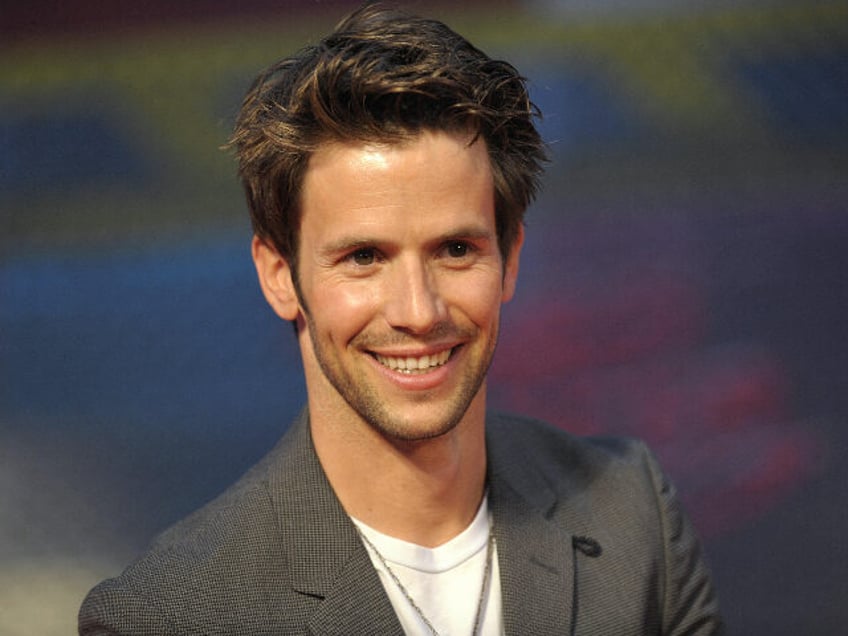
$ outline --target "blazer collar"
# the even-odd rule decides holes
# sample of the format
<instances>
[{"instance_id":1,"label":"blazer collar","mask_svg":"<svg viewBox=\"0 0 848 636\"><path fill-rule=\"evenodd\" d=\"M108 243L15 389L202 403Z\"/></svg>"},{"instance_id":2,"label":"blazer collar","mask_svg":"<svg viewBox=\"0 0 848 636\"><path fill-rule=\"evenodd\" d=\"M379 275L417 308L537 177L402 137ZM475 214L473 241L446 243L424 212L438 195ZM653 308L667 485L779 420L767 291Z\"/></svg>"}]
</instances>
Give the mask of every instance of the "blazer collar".
<instances>
[{"instance_id":1,"label":"blazer collar","mask_svg":"<svg viewBox=\"0 0 848 636\"><path fill-rule=\"evenodd\" d=\"M559 503L558 495L533 467L533 459L522 455L510 441L515 439L514 422L503 422L496 416L490 416L487 422L487 441L489 498L497 540L502 596L505 634L539 634L570 633L574 611L574 553L571 533L554 520L553 514Z\"/></svg>"},{"instance_id":2,"label":"blazer collar","mask_svg":"<svg viewBox=\"0 0 848 636\"><path fill-rule=\"evenodd\" d=\"M371 633L403 636L403 632L375 569L349 518L334 493L315 454L308 423L308 412L304 409L275 450L285 456L284 469L275 469L269 482L271 497L277 512L295 592L320 600L310 619L310 629L317 634ZM531 460L516 453L510 441L515 436L503 428L515 424L492 416L487 423L489 502L495 527L501 583L505 634L566 633L570 630L574 607L574 557L571 534L552 519L559 497L532 466Z\"/></svg>"},{"instance_id":3,"label":"blazer collar","mask_svg":"<svg viewBox=\"0 0 848 636\"><path fill-rule=\"evenodd\" d=\"M276 465L285 467L274 471L269 488L277 514L295 592L313 599L324 599L312 605L315 609L308 622L313 633L331 635L376 633L402 636L403 632L376 571L349 518L335 495L315 454L308 423L308 411L304 409L277 448L286 459Z\"/></svg>"}]
</instances>

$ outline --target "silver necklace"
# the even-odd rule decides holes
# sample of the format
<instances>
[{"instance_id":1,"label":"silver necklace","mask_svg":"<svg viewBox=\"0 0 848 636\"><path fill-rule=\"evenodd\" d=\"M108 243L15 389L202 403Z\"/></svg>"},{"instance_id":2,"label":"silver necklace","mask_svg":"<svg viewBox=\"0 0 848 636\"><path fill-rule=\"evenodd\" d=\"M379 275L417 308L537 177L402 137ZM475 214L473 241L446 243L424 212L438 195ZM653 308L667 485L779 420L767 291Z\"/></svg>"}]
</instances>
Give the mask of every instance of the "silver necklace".
<instances>
[{"instance_id":1,"label":"silver necklace","mask_svg":"<svg viewBox=\"0 0 848 636\"><path fill-rule=\"evenodd\" d=\"M371 541L365 535L355 523L354 525L359 535L374 553L411 606L426 625L433 636L439 636L438 632L392 569L385 558ZM477 636L482 616L482 610L488 587L495 541L492 524L490 523L483 579L477 605L472 632L472 636Z\"/></svg>"}]
</instances>

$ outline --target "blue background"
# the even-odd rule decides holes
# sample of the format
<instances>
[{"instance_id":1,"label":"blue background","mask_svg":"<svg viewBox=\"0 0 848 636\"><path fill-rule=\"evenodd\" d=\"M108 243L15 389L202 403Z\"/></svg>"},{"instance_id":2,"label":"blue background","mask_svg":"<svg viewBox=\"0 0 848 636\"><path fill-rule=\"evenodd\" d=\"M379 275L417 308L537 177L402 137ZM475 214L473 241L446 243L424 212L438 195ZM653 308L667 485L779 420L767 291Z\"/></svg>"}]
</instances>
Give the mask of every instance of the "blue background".
<instances>
[{"instance_id":1,"label":"blue background","mask_svg":"<svg viewBox=\"0 0 848 636\"><path fill-rule=\"evenodd\" d=\"M732 634L837 633L847 622L848 469L845 464L848 406L846 160L848 156L848 11L842 2L612 2L599 3L527 2L412 4L413 10L441 17L492 55L511 60L528 77L552 154L543 196L529 212L518 295L505 309L504 332L491 376L492 400L497 407L536 415L577 433L610 432L641 436L652 444L677 485L705 541ZM305 399L299 359L290 327L278 321L261 299L249 256L250 229L231 157L220 151L247 83L263 66L329 30L351 3L269 2L103 3L78 1L61 4L33 2L8 9L0 28L0 633L69 633L84 592L100 578L116 573L160 530L224 489L275 442Z\"/></svg>"}]
</instances>

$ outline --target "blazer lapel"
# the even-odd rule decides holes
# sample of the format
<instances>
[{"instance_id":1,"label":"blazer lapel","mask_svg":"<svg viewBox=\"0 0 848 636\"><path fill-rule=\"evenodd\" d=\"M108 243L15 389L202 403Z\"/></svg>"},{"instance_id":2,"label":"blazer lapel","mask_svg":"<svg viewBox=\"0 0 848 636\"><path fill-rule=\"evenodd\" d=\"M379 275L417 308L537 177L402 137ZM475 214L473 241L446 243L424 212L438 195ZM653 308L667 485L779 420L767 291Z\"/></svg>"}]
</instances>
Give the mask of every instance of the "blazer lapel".
<instances>
[{"instance_id":1,"label":"blazer lapel","mask_svg":"<svg viewBox=\"0 0 848 636\"><path fill-rule=\"evenodd\" d=\"M308 415L305 410L292 426L287 442L285 468L277 473L275 482L270 485L291 570L293 590L302 600L301 610L312 633L326 635L381 634L402 636L403 632L377 573L348 516L333 492L314 451L308 424Z\"/></svg>"},{"instance_id":2,"label":"blazer lapel","mask_svg":"<svg viewBox=\"0 0 848 636\"><path fill-rule=\"evenodd\" d=\"M295 593L302 599L297 612L303 614L312 633L326 635L358 634L403 635L402 628L360 538L329 484L312 447L307 412L297 419L279 451L286 457L268 485L276 508ZM574 610L574 556L571 534L552 515L559 502L557 496L533 468L530 459L515 455L506 426L499 426L497 434L487 436L489 495L498 550L505 634L512 635L571 633Z\"/></svg>"},{"instance_id":3,"label":"blazer lapel","mask_svg":"<svg viewBox=\"0 0 848 636\"><path fill-rule=\"evenodd\" d=\"M557 503L556 494L529 468L533 464L525 458L515 457L502 430L496 435L489 435L487 442L489 460L489 499L492 512L498 551L503 609L504 630L507 635L558 634L571 633L574 610L574 555L571 533L550 518Z\"/></svg>"},{"instance_id":4,"label":"blazer lapel","mask_svg":"<svg viewBox=\"0 0 848 636\"><path fill-rule=\"evenodd\" d=\"M323 636L350 636L350 634L403 636L403 631L371 561L364 549L355 551L350 560L341 568L331 588L308 623L310 633Z\"/></svg>"}]
</instances>

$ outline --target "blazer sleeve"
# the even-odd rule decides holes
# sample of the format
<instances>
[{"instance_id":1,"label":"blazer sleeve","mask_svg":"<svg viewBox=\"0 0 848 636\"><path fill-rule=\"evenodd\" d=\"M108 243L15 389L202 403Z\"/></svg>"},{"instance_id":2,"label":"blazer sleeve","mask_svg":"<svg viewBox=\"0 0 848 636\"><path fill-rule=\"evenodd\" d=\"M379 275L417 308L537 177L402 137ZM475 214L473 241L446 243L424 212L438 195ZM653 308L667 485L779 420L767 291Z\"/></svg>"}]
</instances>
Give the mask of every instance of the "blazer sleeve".
<instances>
[{"instance_id":1,"label":"blazer sleeve","mask_svg":"<svg viewBox=\"0 0 848 636\"><path fill-rule=\"evenodd\" d=\"M690 520L682 508L673 485L662 470L653 454L645 448L659 508L663 545L663 577L661 593L662 607L662 634L670 636L696 635L703 636L725 633L710 573L705 561L701 545Z\"/></svg>"},{"instance_id":2,"label":"blazer sleeve","mask_svg":"<svg viewBox=\"0 0 848 636\"><path fill-rule=\"evenodd\" d=\"M162 616L159 611L141 596L135 593L129 587L119 585L113 580L106 580L89 593L81 607L78 619L79 636L167 636L187 633L179 630Z\"/></svg>"}]
</instances>

